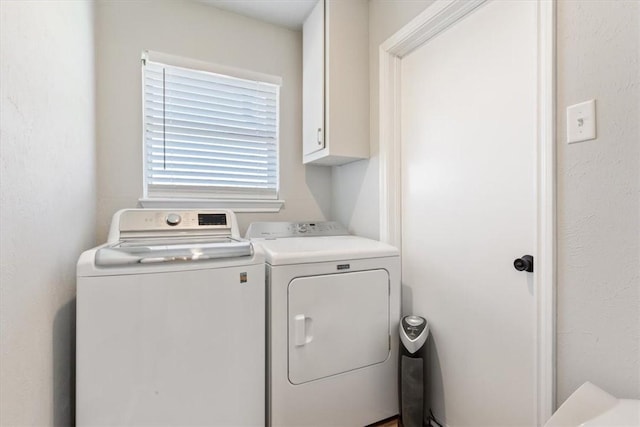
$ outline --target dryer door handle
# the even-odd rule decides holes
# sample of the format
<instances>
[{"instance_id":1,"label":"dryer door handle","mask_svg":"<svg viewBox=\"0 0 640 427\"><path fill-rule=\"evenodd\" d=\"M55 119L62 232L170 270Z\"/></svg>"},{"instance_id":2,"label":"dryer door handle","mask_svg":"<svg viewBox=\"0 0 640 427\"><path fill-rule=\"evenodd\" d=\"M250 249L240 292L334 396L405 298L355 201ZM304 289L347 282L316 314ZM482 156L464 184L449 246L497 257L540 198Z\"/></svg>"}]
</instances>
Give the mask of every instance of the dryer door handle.
<instances>
[{"instance_id":1,"label":"dryer door handle","mask_svg":"<svg viewBox=\"0 0 640 427\"><path fill-rule=\"evenodd\" d=\"M307 343L306 330L306 318L304 314L299 314L294 317L294 340L295 346L303 346Z\"/></svg>"}]
</instances>

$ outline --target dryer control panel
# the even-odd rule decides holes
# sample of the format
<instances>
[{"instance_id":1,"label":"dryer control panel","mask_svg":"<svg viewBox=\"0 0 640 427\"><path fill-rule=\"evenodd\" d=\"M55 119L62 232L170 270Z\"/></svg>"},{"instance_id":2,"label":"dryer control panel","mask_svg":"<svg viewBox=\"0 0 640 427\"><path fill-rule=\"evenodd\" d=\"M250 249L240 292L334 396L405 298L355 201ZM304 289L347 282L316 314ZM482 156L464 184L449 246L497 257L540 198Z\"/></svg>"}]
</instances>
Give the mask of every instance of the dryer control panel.
<instances>
[{"instance_id":1,"label":"dryer control panel","mask_svg":"<svg viewBox=\"0 0 640 427\"><path fill-rule=\"evenodd\" d=\"M250 225L245 236L246 239L261 238L270 239L308 236L312 237L329 236L341 236L350 234L346 228L341 224L337 222L255 222Z\"/></svg>"}]
</instances>

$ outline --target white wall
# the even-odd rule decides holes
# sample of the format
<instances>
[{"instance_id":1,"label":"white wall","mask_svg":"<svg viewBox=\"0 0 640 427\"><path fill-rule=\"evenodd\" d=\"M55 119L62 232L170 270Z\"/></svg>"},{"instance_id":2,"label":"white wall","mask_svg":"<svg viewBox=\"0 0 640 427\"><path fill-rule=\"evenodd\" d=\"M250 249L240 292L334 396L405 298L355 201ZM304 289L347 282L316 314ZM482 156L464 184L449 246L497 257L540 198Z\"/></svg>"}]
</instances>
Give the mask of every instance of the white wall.
<instances>
[{"instance_id":1,"label":"white wall","mask_svg":"<svg viewBox=\"0 0 640 427\"><path fill-rule=\"evenodd\" d=\"M640 138L638 122L640 118L640 1L598 1L585 2L561 1L558 6L558 130L557 137L558 171L558 315L557 331L558 403L562 403L579 385L588 380L618 396L640 398L640 253L639 246ZM566 106L593 98L597 99L598 139L567 146L565 120Z\"/></svg>"},{"instance_id":2,"label":"white wall","mask_svg":"<svg viewBox=\"0 0 640 427\"><path fill-rule=\"evenodd\" d=\"M379 45L392 35L431 4L434 0L370 0L369 19L369 48L370 68L369 72L370 90L370 159L364 160L333 168L332 175L332 219L340 222L347 226L351 232L363 236L377 239L379 235L379 145L378 141L379 125Z\"/></svg>"},{"instance_id":3,"label":"white wall","mask_svg":"<svg viewBox=\"0 0 640 427\"><path fill-rule=\"evenodd\" d=\"M640 103L638 56L640 49L639 2L631 0L611 2L606 0L580 1L558 0L558 270L558 403L562 403L580 384L589 379L620 396L640 398L640 292L639 241L640 237L638 193L640 181L638 120ZM379 236L378 133L378 45L427 7L431 1L402 1L370 0L371 159L333 168L332 216L358 234L375 238ZM569 146L565 144L565 106L597 97L598 140Z\"/></svg>"},{"instance_id":4,"label":"white wall","mask_svg":"<svg viewBox=\"0 0 640 427\"><path fill-rule=\"evenodd\" d=\"M142 194L141 70L140 57L142 50L147 49L275 75L282 76L280 123L280 197L286 201L284 209L278 214L240 214L241 232L252 220L321 220L330 217L331 192L331 170L327 168L302 165L301 142L301 115L302 43L301 32L289 30L192 1L172 0L152 1L118 1L100 0L97 4L96 52L97 56L98 214L98 239L104 240L113 213L120 208L135 207Z\"/></svg>"},{"instance_id":5,"label":"white wall","mask_svg":"<svg viewBox=\"0 0 640 427\"><path fill-rule=\"evenodd\" d=\"M0 174L0 426L70 425L72 421L75 312L75 264L80 253L95 243L95 197L93 7L91 2L49 1L45 2L0 1Z\"/></svg>"}]
</instances>

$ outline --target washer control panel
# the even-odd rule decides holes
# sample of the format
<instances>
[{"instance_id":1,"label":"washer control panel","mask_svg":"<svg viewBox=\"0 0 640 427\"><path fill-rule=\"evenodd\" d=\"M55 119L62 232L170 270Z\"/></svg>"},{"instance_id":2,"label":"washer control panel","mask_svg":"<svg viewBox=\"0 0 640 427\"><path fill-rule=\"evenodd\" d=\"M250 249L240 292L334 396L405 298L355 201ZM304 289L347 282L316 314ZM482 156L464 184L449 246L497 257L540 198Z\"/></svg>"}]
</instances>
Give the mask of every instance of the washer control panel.
<instances>
[{"instance_id":1,"label":"washer control panel","mask_svg":"<svg viewBox=\"0 0 640 427\"><path fill-rule=\"evenodd\" d=\"M218 209L185 210L153 209L141 209L125 209L115 213L109 231L108 242L113 243L124 239L166 237L182 237L186 236L197 237L229 237L235 239L241 239L234 213L228 210Z\"/></svg>"},{"instance_id":2,"label":"washer control panel","mask_svg":"<svg viewBox=\"0 0 640 427\"><path fill-rule=\"evenodd\" d=\"M206 228L215 229L225 229L229 228L229 222L227 212L203 211L176 211L154 210L149 209L145 210L127 210L122 213L119 218L119 229L121 232L126 231L154 231L172 229L202 229Z\"/></svg>"},{"instance_id":3,"label":"washer control panel","mask_svg":"<svg viewBox=\"0 0 640 427\"><path fill-rule=\"evenodd\" d=\"M255 222L250 225L247 231L245 238L263 238L270 239L307 236L311 237L348 235L350 234L344 226L337 222Z\"/></svg>"}]
</instances>

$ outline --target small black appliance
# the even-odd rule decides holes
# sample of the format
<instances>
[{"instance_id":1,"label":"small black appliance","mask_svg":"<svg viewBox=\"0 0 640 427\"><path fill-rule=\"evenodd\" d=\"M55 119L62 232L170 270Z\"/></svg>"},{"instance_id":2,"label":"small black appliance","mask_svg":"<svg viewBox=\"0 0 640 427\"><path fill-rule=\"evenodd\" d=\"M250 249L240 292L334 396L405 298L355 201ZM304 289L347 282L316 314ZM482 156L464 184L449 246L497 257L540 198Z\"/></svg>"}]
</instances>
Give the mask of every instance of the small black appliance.
<instances>
[{"instance_id":1,"label":"small black appliance","mask_svg":"<svg viewBox=\"0 0 640 427\"><path fill-rule=\"evenodd\" d=\"M422 427L428 415L424 410L426 359L426 343L429 333L428 323L425 318L413 314L402 318L400 325L400 349L399 374L400 408L403 427Z\"/></svg>"}]
</instances>

